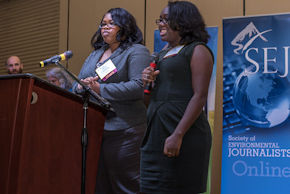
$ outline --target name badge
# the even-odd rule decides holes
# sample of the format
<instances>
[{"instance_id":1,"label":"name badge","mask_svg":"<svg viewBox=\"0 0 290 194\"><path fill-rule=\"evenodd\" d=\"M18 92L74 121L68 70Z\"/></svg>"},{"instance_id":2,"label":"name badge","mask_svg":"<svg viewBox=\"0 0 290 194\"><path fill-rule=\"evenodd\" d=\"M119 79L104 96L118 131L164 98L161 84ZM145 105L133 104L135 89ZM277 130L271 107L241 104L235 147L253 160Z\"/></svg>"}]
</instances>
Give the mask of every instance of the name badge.
<instances>
[{"instance_id":1,"label":"name badge","mask_svg":"<svg viewBox=\"0 0 290 194\"><path fill-rule=\"evenodd\" d=\"M166 58L171 57L178 54L180 51L184 46L185 45L179 45L181 46L177 46L169 50L163 58Z\"/></svg>"},{"instance_id":2,"label":"name badge","mask_svg":"<svg viewBox=\"0 0 290 194\"><path fill-rule=\"evenodd\" d=\"M105 81L111 76L115 73L117 72L117 68L116 67L110 58L108 61L107 61L99 67L96 70L96 72L99 78L103 81Z\"/></svg>"}]
</instances>

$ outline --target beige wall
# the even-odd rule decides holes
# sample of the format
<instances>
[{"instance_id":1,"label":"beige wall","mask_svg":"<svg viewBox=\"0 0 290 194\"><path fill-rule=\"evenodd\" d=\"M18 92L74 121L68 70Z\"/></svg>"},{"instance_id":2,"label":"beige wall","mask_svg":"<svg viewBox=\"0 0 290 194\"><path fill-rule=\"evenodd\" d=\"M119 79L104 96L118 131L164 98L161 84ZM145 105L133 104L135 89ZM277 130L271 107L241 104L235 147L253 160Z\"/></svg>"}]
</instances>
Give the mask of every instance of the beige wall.
<instances>
[{"instance_id":1,"label":"beige wall","mask_svg":"<svg viewBox=\"0 0 290 194\"><path fill-rule=\"evenodd\" d=\"M68 8L69 0L61 0L60 3L60 13L59 34L59 52L57 53L61 53L67 50L68 50L67 44L68 34L68 28L67 23L68 25Z\"/></svg>"},{"instance_id":2,"label":"beige wall","mask_svg":"<svg viewBox=\"0 0 290 194\"><path fill-rule=\"evenodd\" d=\"M245 6L246 5L245 9L246 15L262 15L266 14L285 13L289 13L290 11L290 1L288 0L254 0L256 1L250 0L246 0Z\"/></svg>"}]
</instances>

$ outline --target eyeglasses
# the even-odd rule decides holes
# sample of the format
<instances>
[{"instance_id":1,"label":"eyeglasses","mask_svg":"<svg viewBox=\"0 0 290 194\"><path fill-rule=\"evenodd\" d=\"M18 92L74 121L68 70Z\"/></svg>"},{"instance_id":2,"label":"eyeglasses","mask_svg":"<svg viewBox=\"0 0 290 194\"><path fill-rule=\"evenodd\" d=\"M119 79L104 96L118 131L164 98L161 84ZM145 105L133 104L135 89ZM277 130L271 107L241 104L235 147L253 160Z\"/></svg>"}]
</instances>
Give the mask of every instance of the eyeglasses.
<instances>
[{"instance_id":1,"label":"eyeglasses","mask_svg":"<svg viewBox=\"0 0 290 194\"><path fill-rule=\"evenodd\" d=\"M168 19L166 18L161 18L163 19L159 18L161 19L156 19L155 21L158 26L161 22L164 24L168 24Z\"/></svg>"},{"instance_id":2,"label":"eyeglasses","mask_svg":"<svg viewBox=\"0 0 290 194\"><path fill-rule=\"evenodd\" d=\"M112 22L113 23L107 23L109 24L103 23L102 22L99 26L99 28L103 29L104 28L107 26L107 28L109 28L110 29L115 27L116 25L116 24Z\"/></svg>"}]
</instances>

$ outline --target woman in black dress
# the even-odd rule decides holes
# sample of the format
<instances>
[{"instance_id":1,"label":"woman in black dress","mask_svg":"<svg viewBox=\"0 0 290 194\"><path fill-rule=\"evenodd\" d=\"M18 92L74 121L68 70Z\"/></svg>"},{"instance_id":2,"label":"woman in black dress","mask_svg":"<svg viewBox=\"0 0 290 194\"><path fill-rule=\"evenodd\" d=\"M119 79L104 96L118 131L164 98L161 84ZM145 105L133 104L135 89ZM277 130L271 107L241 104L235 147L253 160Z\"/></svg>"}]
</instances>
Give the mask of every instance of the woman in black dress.
<instances>
[{"instance_id":1,"label":"woman in black dress","mask_svg":"<svg viewBox=\"0 0 290 194\"><path fill-rule=\"evenodd\" d=\"M168 48L161 51L158 56L156 71L151 67L144 69L142 76L144 84L153 83L154 85L150 98L149 106L147 111L148 121L147 120L148 127L141 148L141 192L148 194L161 193L192 194L205 192L206 188L211 141L211 130L205 114L204 115L203 108L206 103L209 85L214 61L212 53L206 45L209 36L206 31L203 19L195 5L189 2L183 1L178 1L174 2L169 2L167 7L162 10L160 18L155 21L159 27L161 39L168 42Z\"/></svg>"}]
</instances>

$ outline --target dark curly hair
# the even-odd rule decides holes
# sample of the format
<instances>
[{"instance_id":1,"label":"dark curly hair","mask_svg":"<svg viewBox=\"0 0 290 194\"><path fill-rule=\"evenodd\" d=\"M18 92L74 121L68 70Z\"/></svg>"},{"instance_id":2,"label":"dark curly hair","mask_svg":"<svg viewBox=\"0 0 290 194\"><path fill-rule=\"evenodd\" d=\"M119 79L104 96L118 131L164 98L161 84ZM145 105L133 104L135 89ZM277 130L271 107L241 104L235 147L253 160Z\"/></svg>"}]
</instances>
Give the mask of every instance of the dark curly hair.
<instances>
[{"instance_id":1,"label":"dark curly hair","mask_svg":"<svg viewBox=\"0 0 290 194\"><path fill-rule=\"evenodd\" d=\"M181 36L180 44L188 44L194 41L197 41L207 43L209 38L209 36L205 28L205 24L203 19L198 9L193 3L185 1L169 1L168 3L169 13L169 17L168 19L170 28L174 30L179 31L179 35Z\"/></svg>"},{"instance_id":2,"label":"dark curly hair","mask_svg":"<svg viewBox=\"0 0 290 194\"><path fill-rule=\"evenodd\" d=\"M114 22L120 29L117 34L117 39L120 43L120 47L125 49L126 48L131 45L135 43L143 44L143 36L141 31L137 25L136 22L135 18L126 10L122 8L112 8L103 16L102 21L106 14L110 13L112 18ZM108 48L108 44L104 42L103 38L101 34L101 28L99 28L93 36L91 40L91 44L95 49L96 50L104 46Z\"/></svg>"}]
</instances>

